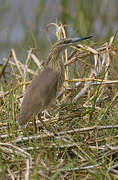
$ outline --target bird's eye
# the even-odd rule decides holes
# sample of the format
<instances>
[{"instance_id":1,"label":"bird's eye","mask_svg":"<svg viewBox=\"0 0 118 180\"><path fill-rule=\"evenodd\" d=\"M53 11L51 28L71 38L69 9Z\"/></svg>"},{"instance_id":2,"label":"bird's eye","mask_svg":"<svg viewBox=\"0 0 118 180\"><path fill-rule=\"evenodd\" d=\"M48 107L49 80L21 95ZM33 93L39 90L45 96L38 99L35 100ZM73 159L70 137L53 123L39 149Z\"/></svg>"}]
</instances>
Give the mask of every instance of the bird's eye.
<instances>
[{"instance_id":1,"label":"bird's eye","mask_svg":"<svg viewBox=\"0 0 118 180\"><path fill-rule=\"evenodd\" d=\"M70 38L69 40L65 40L64 43L65 44L69 44L71 42Z\"/></svg>"}]
</instances>

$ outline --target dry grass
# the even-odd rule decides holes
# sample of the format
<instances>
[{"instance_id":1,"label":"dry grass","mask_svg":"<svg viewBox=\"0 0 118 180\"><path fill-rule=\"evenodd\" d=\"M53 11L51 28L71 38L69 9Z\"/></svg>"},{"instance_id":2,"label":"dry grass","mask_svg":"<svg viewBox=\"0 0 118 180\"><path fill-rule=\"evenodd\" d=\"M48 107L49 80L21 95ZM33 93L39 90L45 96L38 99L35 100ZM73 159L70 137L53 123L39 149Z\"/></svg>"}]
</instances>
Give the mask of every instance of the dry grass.
<instances>
[{"instance_id":1,"label":"dry grass","mask_svg":"<svg viewBox=\"0 0 118 180\"><path fill-rule=\"evenodd\" d=\"M35 131L32 121L28 124L27 128L21 130L18 126L16 119L19 113L20 103L27 84L29 84L28 80L33 78L33 76L43 69L43 62L39 61L34 49L30 49L28 52L27 57L24 63L18 60L15 52L12 48L8 59L4 58L5 63L1 69L0 74L1 81L0 90L0 120L0 137L1 141L0 146L0 176L6 179L61 179L118 179L118 147L117 143L118 135L118 107L117 98L118 94L117 90L118 78L118 64L117 60L118 56L118 46L114 44L116 34L109 39L109 41L101 45L92 43L88 46L84 44L80 44L76 47L71 47L71 50L65 50L63 57L65 61L65 77L66 79L63 88L58 96L55 104L51 107L46 115L42 117L48 126L54 128L57 135L55 136L51 133L46 131L38 119L37 121L38 132ZM53 25L56 27L56 33L57 39L64 38L67 36L63 25L58 25L53 23L48 26L48 28ZM8 65L10 67L9 76L7 77L5 72Z\"/></svg>"}]
</instances>

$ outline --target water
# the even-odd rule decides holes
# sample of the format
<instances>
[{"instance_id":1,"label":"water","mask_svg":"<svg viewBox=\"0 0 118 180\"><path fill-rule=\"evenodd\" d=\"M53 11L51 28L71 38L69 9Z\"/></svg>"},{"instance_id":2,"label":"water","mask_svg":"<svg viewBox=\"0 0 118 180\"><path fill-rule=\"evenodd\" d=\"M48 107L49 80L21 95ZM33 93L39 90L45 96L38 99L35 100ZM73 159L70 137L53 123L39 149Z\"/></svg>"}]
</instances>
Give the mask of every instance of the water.
<instances>
[{"instance_id":1,"label":"water","mask_svg":"<svg viewBox=\"0 0 118 180\"><path fill-rule=\"evenodd\" d=\"M68 19L67 20L67 24L71 24L72 26L71 31L70 29L71 34L76 34L76 31L81 30L81 35L84 30L87 36L87 31L91 31L91 34L95 34L100 37L100 39L104 38L109 32L111 33L115 32L116 28L118 27L117 14L118 9L118 5L116 0L111 0L109 6L107 1L101 0L101 3L99 3L99 0L93 1L93 4L91 4L91 10L85 0L75 3L74 1L68 0L68 7L64 7L64 1L58 0L16 0L0 0L0 17L1 15L0 22L0 58L1 56L0 64L3 57L7 57L11 48L15 48L19 54L24 54L29 45L30 39L35 39L36 37L36 42L41 50L41 56L45 54L49 46L49 40L54 38L54 34L53 30L51 33L46 32L46 25L49 23L56 22L56 20L60 21L60 19L65 22L64 18ZM79 9L78 5L83 6ZM36 45L33 41L32 46ZM88 27L87 24L92 24ZM84 20L88 17L87 21ZM88 0L88 3L92 1ZM83 23L85 23L83 27ZM87 16L90 15L90 17ZM79 25L79 27L76 26Z\"/></svg>"}]
</instances>

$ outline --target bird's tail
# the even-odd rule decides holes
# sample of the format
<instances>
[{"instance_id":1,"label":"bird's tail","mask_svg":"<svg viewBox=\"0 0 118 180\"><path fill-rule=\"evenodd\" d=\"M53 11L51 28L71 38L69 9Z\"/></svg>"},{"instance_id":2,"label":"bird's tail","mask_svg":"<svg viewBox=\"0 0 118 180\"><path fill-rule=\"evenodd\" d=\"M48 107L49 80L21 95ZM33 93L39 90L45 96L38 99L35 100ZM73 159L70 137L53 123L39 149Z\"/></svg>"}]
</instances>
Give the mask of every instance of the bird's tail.
<instances>
[{"instance_id":1,"label":"bird's tail","mask_svg":"<svg viewBox=\"0 0 118 180\"><path fill-rule=\"evenodd\" d=\"M28 122L30 117L29 118L28 113L21 112L17 120L19 124L21 127L25 126L27 122Z\"/></svg>"}]
</instances>

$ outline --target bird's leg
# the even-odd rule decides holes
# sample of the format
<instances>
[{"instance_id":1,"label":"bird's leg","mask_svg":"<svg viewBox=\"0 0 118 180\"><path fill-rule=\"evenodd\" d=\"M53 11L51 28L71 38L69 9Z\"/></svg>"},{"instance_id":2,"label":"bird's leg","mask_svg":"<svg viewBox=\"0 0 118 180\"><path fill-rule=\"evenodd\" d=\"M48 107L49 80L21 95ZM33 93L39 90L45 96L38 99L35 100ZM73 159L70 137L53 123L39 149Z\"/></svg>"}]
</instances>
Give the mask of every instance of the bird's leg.
<instances>
[{"instance_id":1,"label":"bird's leg","mask_svg":"<svg viewBox=\"0 0 118 180\"><path fill-rule=\"evenodd\" d=\"M46 119L46 115L48 115L50 118L51 115L47 112L49 111L45 110L43 111L44 115L44 119Z\"/></svg>"},{"instance_id":2,"label":"bird's leg","mask_svg":"<svg viewBox=\"0 0 118 180\"><path fill-rule=\"evenodd\" d=\"M41 112L40 114L39 112L38 117L40 121L43 125L48 132L49 130L47 126L44 121L43 121L41 117Z\"/></svg>"},{"instance_id":3,"label":"bird's leg","mask_svg":"<svg viewBox=\"0 0 118 180\"><path fill-rule=\"evenodd\" d=\"M35 134L38 130L36 122L36 117L34 115L33 120L34 128Z\"/></svg>"},{"instance_id":4,"label":"bird's leg","mask_svg":"<svg viewBox=\"0 0 118 180\"><path fill-rule=\"evenodd\" d=\"M41 117L41 113L39 113L38 116L39 119L47 131L48 131L54 134L55 136L56 134L56 133L52 128L50 129L48 128L44 121L43 121Z\"/></svg>"}]
</instances>

